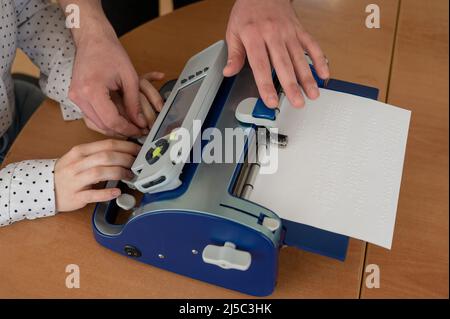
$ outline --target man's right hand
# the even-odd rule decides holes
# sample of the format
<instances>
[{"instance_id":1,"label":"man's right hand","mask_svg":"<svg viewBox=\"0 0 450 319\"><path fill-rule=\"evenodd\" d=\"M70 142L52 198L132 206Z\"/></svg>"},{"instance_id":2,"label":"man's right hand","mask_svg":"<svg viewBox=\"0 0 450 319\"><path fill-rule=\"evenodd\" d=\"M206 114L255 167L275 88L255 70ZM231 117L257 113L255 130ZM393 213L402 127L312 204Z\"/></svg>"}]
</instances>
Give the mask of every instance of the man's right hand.
<instances>
[{"instance_id":1,"label":"man's right hand","mask_svg":"<svg viewBox=\"0 0 450 319\"><path fill-rule=\"evenodd\" d=\"M148 124L140 105L139 84L139 78L127 54L118 39L114 31L104 15L99 1L71 0L80 6L80 14L81 28L72 30L77 49L69 93L69 97L83 112L88 121L101 132L111 136L131 136L135 137L148 134ZM123 97L124 113L120 111L111 98L113 91ZM65 4L62 0L61 6Z\"/></svg>"}]
</instances>

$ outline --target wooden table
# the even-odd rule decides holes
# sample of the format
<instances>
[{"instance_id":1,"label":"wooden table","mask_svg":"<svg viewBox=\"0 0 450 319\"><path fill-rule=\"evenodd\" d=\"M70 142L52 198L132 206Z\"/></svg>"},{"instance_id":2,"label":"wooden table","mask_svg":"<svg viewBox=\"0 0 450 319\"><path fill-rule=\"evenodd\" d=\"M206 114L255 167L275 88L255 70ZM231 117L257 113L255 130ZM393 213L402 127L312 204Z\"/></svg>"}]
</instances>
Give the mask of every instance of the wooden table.
<instances>
[{"instance_id":1,"label":"wooden table","mask_svg":"<svg viewBox=\"0 0 450 319\"><path fill-rule=\"evenodd\" d=\"M187 278L130 260L98 245L92 236L91 223L92 205L76 212L59 214L55 217L17 223L0 230L0 297L125 297L222 298L247 297L241 294ZM392 55L394 47L399 5L399 1L381 0L377 2L382 11L382 29L367 29L364 25L366 1L327 1L303 0L293 2L302 22L320 42L331 63L333 77L370 85L380 88L380 100L385 101L388 94ZM189 57L224 36L227 18L233 2L228 0L211 0L187 7L146 24L123 37L122 41L139 73L154 70L164 71L168 78L175 78ZM351 240L346 261L340 262L291 248L283 249L281 253L278 285L272 298L312 298L321 297L344 298L360 298L366 258L382 265L382 285L396 285L395 269L389 270L389 258L396 253L400 240L397 233L392 253L381 251L373 248L358 240ZM14 144L6 161L10 162L33 158L50 158L60 156L74 145L103 138L98 134L88 131L81 122L63 123L59 110L54 102L46 101L30 121ZM81 271L81 289L67 289L65 285L65 269L67 264L78 264ZM389 291L388 296L402 296L407 294L401 289ZM441 130L428 132L430 137L445 132L445 125L439 122ZM446 200L440 196L435 204L442 210ZM404 186L412 195L417 187L412 184ZM395 262L401 265L403 253L397 252ZM383 270L385 266L390 277L383 283ZM423 151L433 150L436 145L426 144ZM403 221L405 212L400 211L398 225ZM420 174L419 172L406 169L405 174ZM445 290L440 289L437 295L445 295ZM376 296L365 290L364 296ZM440 280L433 275L426 280ZM406 204L401 204L400 210L407 209ZM407 200L401 191L402 203ZM382 296L384 290L380 289L377 296ZM424 109L424 116L430 115ZM405 175L404 184L409 180ZM407 243L408 238L400 237ZM414 107L409 102L405 106ZM423 294L428 295L431 289Z\"/></svg>"},{"instance_id":2,"label":"wooden table","mask_svg":"<svg viewBox=\"0 0 450 319\"><path fill-rule=\"evenodd\" d=\"M431 297L449 298L449 171L449 120L448 27L448 18L449 2L445 0L422 1L418 0L408 0L401 3L396 43L388 96L388 103L411 109L412 115L395 232L391 252L369 244L367 252L366 264L379 264L382 278L380 289L363 289L362 296L366 298L395 297L406 297L410 298Z\"/></svg>"}]
</instances>

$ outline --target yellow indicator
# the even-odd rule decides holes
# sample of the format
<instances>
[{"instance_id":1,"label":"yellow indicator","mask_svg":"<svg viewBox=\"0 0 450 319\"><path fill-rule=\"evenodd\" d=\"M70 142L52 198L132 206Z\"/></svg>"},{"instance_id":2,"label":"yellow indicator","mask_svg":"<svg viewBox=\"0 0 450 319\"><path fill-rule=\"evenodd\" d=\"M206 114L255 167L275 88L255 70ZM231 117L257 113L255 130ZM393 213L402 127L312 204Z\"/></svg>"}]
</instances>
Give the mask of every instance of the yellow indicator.
<instances>
[{"instance_id":1,"label":"yellow indicator","mask_svg":"<svg viewBox=\"0 0 450 319\"><path fill-rule=\"evenodd\" d=\"M172 141L176 140L177 135L175 131L174 131L172 132L171 132L169 136L169 140L173 140Z\"/></svg>"},{"instance_id":2,"label":"yellow indicator","mask_svg":"<svg viewBox=\"0 0 450 319\"><path fill-rule=\"evenodd\" d=\"M158 148L155 148L152 154L152 158L159 157L161 156L161 149L162 151L161 147L156 147Z\"/></svg>"}]
</instances>

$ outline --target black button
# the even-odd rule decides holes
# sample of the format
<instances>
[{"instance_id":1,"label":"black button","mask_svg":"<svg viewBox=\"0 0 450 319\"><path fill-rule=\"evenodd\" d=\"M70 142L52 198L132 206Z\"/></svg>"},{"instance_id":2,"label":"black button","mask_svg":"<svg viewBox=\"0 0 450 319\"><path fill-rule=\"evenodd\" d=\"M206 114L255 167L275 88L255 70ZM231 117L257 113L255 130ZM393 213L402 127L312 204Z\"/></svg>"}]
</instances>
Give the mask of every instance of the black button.
<instances>
[{"instance_id":1,"label":"black button","mask_svg":"<svg viewBox=\"0 0 450 319\"><path fill-rule=\"evenodd\" d=\"M196 72L196 76L198 76L204 72L201 70Z\"/></svg>"},{"instance_id":2,"label":"black button","mask_svg":"<svg viewBox=\"0 0 450 319\"><path fill-rule=\"evenodd\" d=\"M166 139L162 138L158 140L155 143L156 146L160 146L160 147L168 145L169 143Z\"/></svg>"},{"instance_id":3,"label":"black button","mask_svg":"<svg viewBox=\"0 0 450 319\"><path fill-rule=\"evenodd\" d=\"M155 143L156 148L152 146L146 154L146 158L147 162L151 165L157 162L161 156L163 156L168 149L170 144L168 140L162 138L158 140ZM153 157L153 153L159 148L158 155L154 156Z\"/></svg>"},{"instance_id":4,"label":"black button","mask_svg":"<svg viewBox=\"0 0 450 319\"><path fill-rule=\"evenodd\" d=\"M163 139L159 139L155 144L156 146L161 148L160 153L162 156L166 152L169 147L169 141L167 139L161 138Z\"/></svg>"},{"instance_id":5,"label":"black button","mask_svg":"<svg viewBox=\"0 0 450 319\"><path fill-rule=\"evenodd\" d=\"M189 75L188 79L189 77L189 81L190 80L194 78L194 75Z\"/></svg>"},{"instance_id":6,"label":"black button","mask_svg":"<svg viewBox=\"0 0 450 319\"><path fill-rule=\"evenodd\" d=\"M159 184L165 181L166 179L166 177L164 176L160 176L160 177L152 181L142 185L142 187L147 189Z\"/></svg>"},{"instance_id":7,"label":"black button","mask_svg":"<svg viewBox=\"0 0 450 319\"><path fill-rule=\"evenodd\" d=\"M155 163L159 160L159 156L157 156L153 157L153 152L156 150L152 146L146 154L146 158L147 162L151 165Z\"/></svg>"},{"instance_id":8,"label":"black button","mask_svg":"<svg viewBox=\"0 0 450 319\"><path fill-rule=\"evenodd\" d=\"M181 84L183 84L187 82L187 79L182 79L181 82Z\"/></svg>"},{"instance_id":9,"label":"black button","mask_svg":"<svg viewBox=\"0 0 450 319\"><path fill-rule=\"evenodd\" d=\"M204 70L204 72L207 72L209 69L209 67L205 67Z\"/></svg>"},{"instance_id":10,"label":"black button","mask_svg":"<svg viewBox=\"0 0 450 319\"><path fill-rule=\"evenodd\" d=\"M137 248L131 245L126 245L124 248L125 254L131 257L141 257L142 254L141 253Z\"/></svg>"}]
</instances>

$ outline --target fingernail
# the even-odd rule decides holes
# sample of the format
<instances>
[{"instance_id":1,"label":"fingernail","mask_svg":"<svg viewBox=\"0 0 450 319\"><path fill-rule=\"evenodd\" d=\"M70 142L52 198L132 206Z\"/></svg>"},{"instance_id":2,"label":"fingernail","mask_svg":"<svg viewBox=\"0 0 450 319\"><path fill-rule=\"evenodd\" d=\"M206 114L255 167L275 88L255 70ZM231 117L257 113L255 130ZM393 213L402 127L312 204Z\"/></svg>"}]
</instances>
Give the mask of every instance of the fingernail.
<instances>
[{"instance_id":1,"label":"fingernail","mask_svg":"<svg viewBox=\"0 0 450 319\"><path fill-rule=\"evenodd\" d=\"M111 195L114 197L117 197L121 195L121 191L118 189L114 189L111 191Z\"/></svg>"},{"instance_id":2,"label":"fingernail","mask_svg":"<svg viewBox=\"0 0 450 319\"><path fill-rule=\"evenodd\" d=\"M278 103L278 99L277 99L276 95L271 95L268 97L268 101L269 105L267 106L276 107Z\"/></svg>"},{"instance_id":3,"label":"fingernail","mask_svg":"<svg viewBox=\"0 0 450 319\"><path fill-rule=\"evenodd\" d=\"M128 172L127 172L126 176L126 180L128 180L128 181L133 179L134 178L134 174L130 171Z\"/></svg>"},{"instance_id":4,"label":"fingernail","mask_svg":"<svg viewBox=\"0 0 450 319\"><path fill-rule=\"evenodd\" d=\"M315 85L311 85L308 90L310 94L311 98L317 98L319 95L320 94L319 91L317 84L313 84Z\"/></svg>"},{"instance_id":5,"label":"fingernail","mask_svg":"<svg viewBox=\"0 0 450 319\"><path fill-rule=\"evenodd\" d=\"M304 105L304 100L301 98L295 98L294 103L294 107L298 108L302 108Z\"/></svg>"},{"instance_id":6,"label":"fingernail","mask_svg":"<svg viewBox=\"0 0 450 319\"><path fill-rule=\"evenodd\" d=\"M228 59L227 62L227 66L231 64L232 63L232 59Z\"/></svg>"},{"instance_id":7,"label":"fingernail","mask_svg":"<svg viewBox=\"0 0 450 319\"><path fill-rule=\"evenodd\" d=\"M139 125L142 126L146 126L147 124L146 118L145 117L143 113L141 112L138 113L138 117Z\"/></svg>"}]
</instances>

